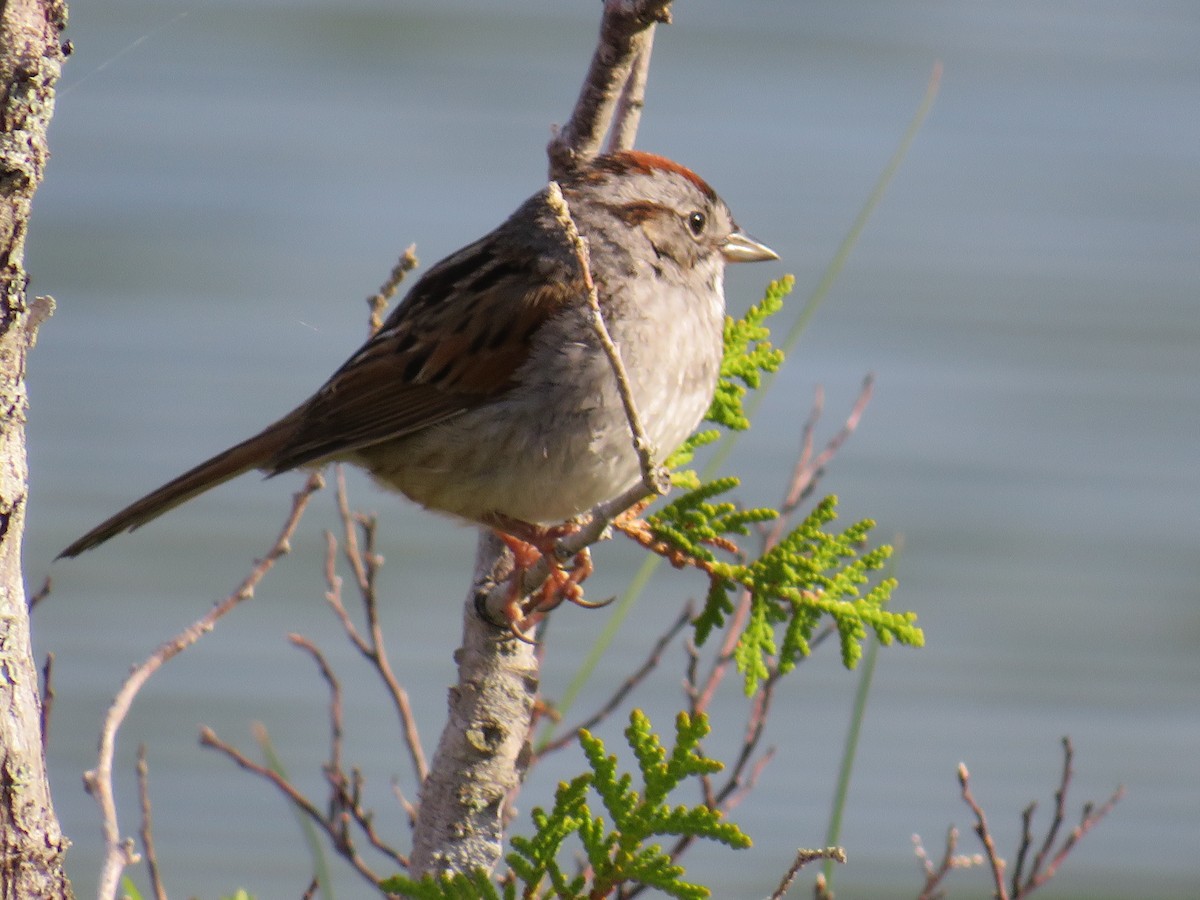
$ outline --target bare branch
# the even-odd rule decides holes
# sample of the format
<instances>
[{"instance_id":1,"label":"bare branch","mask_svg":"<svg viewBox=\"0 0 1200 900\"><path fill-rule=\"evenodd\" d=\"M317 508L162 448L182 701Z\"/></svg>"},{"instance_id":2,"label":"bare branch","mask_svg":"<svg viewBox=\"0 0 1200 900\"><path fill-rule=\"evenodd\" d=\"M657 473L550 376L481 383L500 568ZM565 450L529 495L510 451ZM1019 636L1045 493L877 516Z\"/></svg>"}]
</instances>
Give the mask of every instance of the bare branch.
<instances>
[{"instance_id":1,"label":"bare branch","mask_svg":"<svg viewBox=\"0 0 1200 900\"><path fill-rule=\"evenodd\" d=\"M556 179L597 155L605 133L609 130L618 101L638 57L649 50L649 37L656 22L670 22L670 0L606 0L597 45L586 77L570 119L552 138L547 148L550 165L550 177Z\"/></svg>"},{"instance_id":2,"label":"bare branch","mask_svg":"<svg viewBox=\"0 0 1200 900\"><path fill-rule=\"evenodd\" d=\"M420 264L415 252L415 244L410 244L404 252L377 293L367 298L367 302L370 309L369 336L373 336L382 327L387 306L396 293L405 276Z\"/></svg>"},{"instance_id":3,"label":"bare branch","mask_svg":"<svg viewBox=\"0 0 1200 900\"><path fill-rule=\"evenodd\" d=\"M805 865L818 860L833 860L844 865L847 861L845 850L839 846L817 849L798 849L795 859L785 874L776 890L771 896L770 900L781 900L787 893L799 872Z\"/></svg>"},{"instance_id":4,"label":"bare branch","mask_svg":"<svg viewBox=\"0 0 1200 900\"><path fill-rule=\"evenodd\" d=\"M136 768L142 817L140 833L152 890L157 900L168 900L161 878L153 836L153 826L148 779L148 765L146 755L146 745L139 744Z\"/></svg>"},{"instance_id":5,"label":"bare branch","mask_svg":"<svg viewBox=\"0 0 1200 900\"><path fill-rule=\"evenodd\" d=\"M56 655L52 652L48 652L42 670L42 689L40 723L40 729L43 754L48 746L50 724L53 706L56 695L53 684L53 664Z\"/></svg>"},{"instance_id":6,"label":"bare branch","mask_svg":"<svg viewBox=\"0 0 1200 900\"><path fill-rule=\"evenodd\" d=\"M969 787L969 773L965 764L959 763L958 776L960 782L962 798L975 815L976 819L975 831L983 844L994 882L996 900L1007 900L1009 895L1004 883L1004 875L1005 863L998 853L983 810L974 797Z\"/></svg>"},{"instance_id":7,"label":"bare branch","mask_svg":"<svg viewBox=\"0 0 1200 900\"><path fill-rule=\"evenodd\" d=\"M148 658L134 669L121 687L106 714L101 731L97 766L84 774L85 786L100 806L106 850L100 880L99 896L104 899L116 896L122 869L138 860L131 840L121 840L112 785L112 775L117 733L140 689L161 666L212 630L220 619L238 605L252 597L255 589L279 558L289 552L291 537L297 527L310 498L324 483L320 473L313 473L299 492L294 495L291 511L273 545L236 590L190 626L163 644Z\"/></svg>"},{"instance_id":8,"label":"bare branch","mask_svg":"<svg viewBox=\"0 0 1200 900\"><path fill-rule=\"evenodd\" d=\"M621 93L614 116L606 146L606 153L632 149L635 143L637 131L645 104L645 93L652 53L655 27L653 23L644 33L642 44Z\"/></svg>"},{"instance_id":9,"label":"bare branch","mask_svg":"<svg viewBox=\"0 0 1200 900\"><path fill-rule=\"evenodd\" d=\"M952 826L948 829L942 858L935 868L924 847L919 835L913 834L914 852L921 862L926 879L921 892L918 896L918 900L942 900L946 893L940 889L941 883L952 870L976 867L984 865L984 856L980 854L965 855L957 853L959 834L957 828Z\"/></svg>"},{"instance_id":10,"label":"bare branch","mask_svg":"<svg viewBox=\"0 0 1200 900\"><path fill-rule=\"evenodd\" d=\"M801 503L811 495L825 469L857 427L873 394L874 376L868 374L849 414L839 430L816 457L812 457L814 431L824 408L824 389L818 385L815 390L812 410L804 426L801 453L793 470L787 494L781 507L781 513L766 541L766 548L774 546L782 537Z\"/></svg>"},{"instance_id":11,"label":"bare branch","mask_svg":"<svg viewBox=\"0 0 1200 900\"><path fill-rule=\"evenodd\" d=\"M1073 746L1069 737L1064 737L1062 741L1064 757L1059 786L1055 793L1055 810L1053 820L1035 857L1027 879L1022 882L1020 875L1025 855L1032 842L1031 823L1036 804L1032 802L1022 813L1022 839L1012 883L1012 896L1016 898L1025 896L1052 879L1067 856L1082 837L1109 814L1114 806L1124 795L1124 787L1119 787L1099 809L1095 809L1092 803L1084 803L1080 824L1070 832L1060 848L1055 852L1054 844L1066 816L1066 799L1073 773Z\"/></svg>"},{"instance_id":12,"label":"bare branch","mask_svg":"<svg viewBox=\"0 0 1200 900\"><path fill-rule=\"evenodd\" d=\"M556 182L550 182L547 200L549 205L556 215L575 251L585 284L592 328L610 364L632 436L634 448L638 456L643 483L647 489L660 495L666 492L669 483L664 472L660 471L654 458L657 450L647 436L639 414L629 378L620 354L607 328L599 302L597 289L592 277L588 247L582 238L573 219L567 202Z\"/></svg>"},{"instance_id":13,"label":"bare branch","mask_svg":"<svg viewBox=\"0 0 1200 900\"><path fill-rule=\"evenodd\" d=\"M351 513L343 468L339 465L336 471L336 497L343 525L343 545L345 557L354 573L367 624L367 637L357 629L345 608L341 595L341 580L336 573L336 542L331 534L327 534L326 577L328 588L326 599L337 616L352 643L374 668L386 686L400 721L402 731L418 784L423 783L428 773L428 765L422 746L419 730L407 691L402 687L391 665L378 615L378 599L375 585L376 575L382 559L375 550L375 521ZM368 544L365 552L360 549L357 526L361 528Z\"/></svg>"},{"instance_id":14,"label":"bare branch","mask_svg":"<svg viewBox=\"0 0 1200 900\"><path fill-rule=\"evenodd\" d=\"M344 733L343 722L343 710L341 686L327 660L316 645L301 635L293 633L288 635L288 640L295 646L306 651L317 665L329 689L330 750L329 759L325 766L326 778L332 781L337 780L339 787L344 780L342 754Z\"/></svg>"},{"instance_id":15,"label":"bare branch","mask_svg":"<svg viewBox=\"0 0 1200 900\"><path fill-rule=\"evenodd\" d=\"M558 738L541 747L534 761L573 743L580 729L592 729L611 714L624 700L660 663L663 651L691 619L693 612L689 603L676 619L656 642L647 658L640 667L625 680L608 700L593 714L575 726L567 730Z\"/></svg>"},{"instance_id":16,"label":"bare branch","mask_svg":"<svg viewBox=\"0 0 1200 900\"><path fill-rule=\"evenodd\" d=\"M46 599L52 591L53 587L52 579L48 574L44 580L42 586L28 598L28 610L31 615L39 603Z\"/></svg>"},{"instance_id":17,"label":"bare branch","mask_svg":"<svg viewBox=\"0 0 1200 900\"><path fill-rule=\"evenodd\" d=\"M264 779L274 785L296 808L324 831L339 854L349 862L361 876L377 885L382 876L373 871L357 852L354 847L347 829L343 827L339 817L326 817L316 806L282 775L267 767L254 762L230 745L220 740L211 728L205 727L201 730L200 745L222 752L241 768ZM403 857L392 856L402 866L408 866Z\"/></svg>"}]
</instances>

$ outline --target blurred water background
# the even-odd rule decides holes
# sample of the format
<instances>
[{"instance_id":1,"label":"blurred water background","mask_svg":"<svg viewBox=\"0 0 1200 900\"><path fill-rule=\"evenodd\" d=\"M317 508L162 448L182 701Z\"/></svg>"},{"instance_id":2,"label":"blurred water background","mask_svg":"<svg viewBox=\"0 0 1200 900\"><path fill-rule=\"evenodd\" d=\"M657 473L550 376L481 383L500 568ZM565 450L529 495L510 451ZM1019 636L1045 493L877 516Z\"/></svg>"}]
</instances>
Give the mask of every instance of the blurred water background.
<instances>
[{"instance_id":1,"label":"blurred water background","mask_svg":"<svg viewBox=\"0 0 1200 900\"><path fill-rule=\"evenodd\" d=\"M916 107L935 60L946 67L940 99L884 201L729 467L745 475L744 501L773 504L781 494L816 384L828 392L824 437L834 430L869 371L879 382L863 423L823 481L847 520L873 516L882 540L903 539L896 607L918 611L929 646L882 652L841 838L851 857L835 881L840 897L914 897L921 882L910 835L937 849L952 821L973 847L954 772L966 760L1004 852L1011 857L1022 807L1036 797L1047 820L1065 733L1078 748L1072 809L1125 783L1129 796L1071 857L1048 897L1194 897L1200 889L1200 457L1200 6L1191 2L695 2L677 4L675 26L660 30L640 145L685 161L721 190L746 228L781 252L782 263L732 272L727 289L735 312L759 297L766 278L795 272L794 316L833 254ZM32 499L25 556L32 589L64 544L124 503L280 414L315 388L365 335L364 303L409 241L429 263L491 228L543 181L549 125L567 116L592 47L599 3L458 1L80 2L70 11L73 46L51 134L52 162L36 203L28 256L34 289L59 301L30 361ZM346 678L350 759L364 767L382 828L408 842L388 781L414 792L388 702L347 647L322 600L321 529L334 523L331 498L322 494L259 596L151 681L120 737L118 786L125 833L135 830L134 750L148 742L159 851L173 896L219 897L242 885L261 898L300 896L310 872L297 824L274 792L196 744L200 723L252 752L251 722L264 722L295 780L317 793L326 745L324 688L310 662L284 641L293 630L319 641ZM232 589L271 540L300 476L245 478L94 554L54 566L55 592L34 617L36 650L57 654L49 764L77 891L93 893L100 850L98 816L79 779L93 761L101 715L129 666ZM693 850L693 873L731 899L768 895L797 846L820 846L855 682L828 645L781 692L768 736L780 753L735 817L757 840L752 851ZM352 479L356 500L382 517L387 634L430 746L439 734L474 535ZM699 582L660 577L579 701L581 711L607 696ZM609 613L564 609L553 622L544 686L555 697ZM593 597L619 591L639 555L620 544L600 548ZM665 729L679 700L677 652L639 701ZM519 823L579 761L562 754L530 778ZM988 897L984 873L958 875L954 896ZM364 896L353 875L335 865L341 896ZM720 711L736 722L745 704L731 685ZM709 748L728 756L740 734Z\"/></svg>"}]
</instances>

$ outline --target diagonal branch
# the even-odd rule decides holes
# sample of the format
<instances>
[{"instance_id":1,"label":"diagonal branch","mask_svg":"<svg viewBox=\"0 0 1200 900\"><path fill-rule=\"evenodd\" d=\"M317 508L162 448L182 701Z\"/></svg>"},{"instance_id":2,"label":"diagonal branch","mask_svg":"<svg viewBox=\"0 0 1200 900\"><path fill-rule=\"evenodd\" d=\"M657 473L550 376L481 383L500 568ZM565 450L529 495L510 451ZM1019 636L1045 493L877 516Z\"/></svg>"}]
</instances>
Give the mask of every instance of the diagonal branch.
<instances>
[{"instance_id":1,"label":"diagonal branch","mask_svg":"<svg viewBox=\"0 0 1200 900\"><path fill-rule=\"evenodd\" d=\"M643 484L650 490L660 495L666 492L668 484L665 473L658 468L654 458L657 450L647 436L633 395L631 383L620 353L609 332L599 303L598 292L591 273L590 257L587 245L580 234L559 185L552 181L549 186L547 200L574 249L583 275L592 328L609 362L632 436L634 448L638 456Z\"/></svg>"},{"instance_id":2,"label":"diagonal branch","mask_svg":"<svg viewBox=\"0 0 1200 900\"><path fill-rule=\"evenodd\" d=\"M642 35L641 46L619 98L605 150L610 153L633 148L642 112L645 105L645 93L653 47L655 25L651 24Z\"/></svg>"},{"instance_id":3,"label":"diagonal branch","mask_svg":"<svg viewBox=\"0 0 1200 900\"><path fill-rule=\"evenodd\" d=\"M598 42L587 74L570 119L552 138L547 148L550 164L550 178L556 179L599 154L604 134L612 127L620 137L620 146L632 147L637 119L629 119L613 125L614 116L635 66L647 66L655 22L670 23L670 0L606 0ZM637 104L621 104L622 114L629 117L636 116L640 110L640 91L630 91L629 100L639 99Z\"/></svg>"},{"instance_id":4,"label":"diagonal branch","mask_svg":"<svg viewBox=\"0 0 1200 900\"><path fill-rule=\"evenodd\" d=\"M97 766L84 774L85 787L100 806L106 851L100 879L99 898L116 897L122 869L138 860L131 840L121 840L112 783L113 765L118 731L139 691L154 673L168 661L195 643L214 628L217 622L239 604L253 597L255 589L278 559L290 551L290 540L312 495L324 485L320 473L313 473L299 492L294 496L291 510L275 542L237 589L198 620L161 646L149 657L134 669L121 687L109 708L102 725Z\"/></svg>"}]
</instances>

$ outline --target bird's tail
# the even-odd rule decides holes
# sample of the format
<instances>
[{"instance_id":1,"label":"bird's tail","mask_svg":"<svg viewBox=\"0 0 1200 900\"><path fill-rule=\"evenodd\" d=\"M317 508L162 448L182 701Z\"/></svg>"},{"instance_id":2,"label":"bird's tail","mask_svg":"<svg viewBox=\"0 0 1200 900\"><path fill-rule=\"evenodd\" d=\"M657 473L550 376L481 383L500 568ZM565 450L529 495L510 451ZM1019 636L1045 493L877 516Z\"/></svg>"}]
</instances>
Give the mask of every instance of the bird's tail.
<instances>
[{"instance_id":1,"label":"bird's tail","mask_svg":"<svg viewBox=\"0 0 1200 900\"><path fill-rule=\"evenodd\" d=\"M285 445L295 430L295 419L288 415L256 435L200 464L125 508L85 534L61 552L57 558L74 557L105 542L120 533L134 530L190 499L250 470L264 467Z\"/></svg>"}]
</instances>

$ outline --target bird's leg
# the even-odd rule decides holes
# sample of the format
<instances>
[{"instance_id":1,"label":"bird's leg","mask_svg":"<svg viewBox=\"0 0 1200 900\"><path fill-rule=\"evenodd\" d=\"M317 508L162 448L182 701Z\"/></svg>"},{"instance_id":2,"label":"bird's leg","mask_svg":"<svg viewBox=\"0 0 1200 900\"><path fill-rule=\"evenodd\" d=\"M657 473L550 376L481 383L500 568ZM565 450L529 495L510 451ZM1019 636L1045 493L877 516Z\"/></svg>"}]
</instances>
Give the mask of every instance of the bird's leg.
<instances>
[{"instance_id":1,"label":"bird's leg","mask_svg":"<svg viewBox=\"0 0 1200 900\"><path fill-rule=\"evenodd\" d=\"M568 570L558 556L558 542L564 537L578 530L578 525L571 523L548 527L535 525L496 514L489 522L497 536L514 555L514 570L509 580L509 591L504 610L505 617L514 636L525 641L531 641L531 629L549 612L566 600L586 608L604 606L585 601L581 584L594 570L587 548L575 555ZM540 588L523 604L522 585L523 574L544 558L550 562L550 572Z\"/></svg>"}]
</instances>

